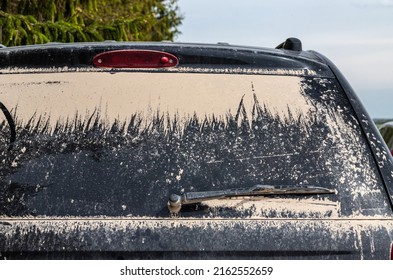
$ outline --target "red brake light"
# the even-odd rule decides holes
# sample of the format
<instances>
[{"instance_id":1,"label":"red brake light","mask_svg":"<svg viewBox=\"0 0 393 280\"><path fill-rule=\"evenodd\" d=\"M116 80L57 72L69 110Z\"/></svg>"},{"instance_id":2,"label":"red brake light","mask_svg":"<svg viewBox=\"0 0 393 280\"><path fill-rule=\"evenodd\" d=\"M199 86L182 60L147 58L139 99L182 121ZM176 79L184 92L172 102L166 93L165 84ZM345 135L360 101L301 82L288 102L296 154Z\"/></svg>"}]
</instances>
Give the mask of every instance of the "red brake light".
<instances>
[{"instance_id":1,"label":"red brake light","mask_svg":"<svg viewBox=\"0 0 393 280\"><path fill-rule=\"evenodd\" d=\"M164 52L151 50L115 50L101 53L97 55L93 58L93 65L97 67L118 68L150 68L173 67L178 64L178 58L172 54Z\"/></svg>"}]
</instances>

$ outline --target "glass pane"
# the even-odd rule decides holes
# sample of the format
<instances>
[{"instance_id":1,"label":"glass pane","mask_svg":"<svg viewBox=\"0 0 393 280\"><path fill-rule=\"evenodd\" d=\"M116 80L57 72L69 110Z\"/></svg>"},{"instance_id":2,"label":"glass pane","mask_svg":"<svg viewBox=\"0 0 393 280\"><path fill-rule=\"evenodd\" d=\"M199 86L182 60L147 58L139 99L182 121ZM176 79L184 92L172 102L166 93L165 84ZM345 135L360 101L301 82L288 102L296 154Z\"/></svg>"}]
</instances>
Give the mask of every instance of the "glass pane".
<instances>
[{"instance_id":1,"label":"glass pane","mask_svg":"<svg viewBox=\"0 0 393 280\"><path fill-rule=\"evenodd\" d=\"M58 73L9 75L2 83L0 99L12 113L16 123L17 139L11 152L3 142L1 181L2 193L0 203L3 215L96 215L167 216L166 202L170 194L175 193L250 187L256 184L285 185L308 185L337 189L337 196L304 198L300 203L298 197L261 198L257 201L248 201L239 208L232 205L233 201L210 202L226 207L226 211L213 215L251 215L273 217L334 217L356 213L368 214L369 202L383 215L388 207L372 158L347 100L334 80L288 76L169 73ZM5 142L7 138L2 136L0 141Z\"/></svg>"}]
</instances>

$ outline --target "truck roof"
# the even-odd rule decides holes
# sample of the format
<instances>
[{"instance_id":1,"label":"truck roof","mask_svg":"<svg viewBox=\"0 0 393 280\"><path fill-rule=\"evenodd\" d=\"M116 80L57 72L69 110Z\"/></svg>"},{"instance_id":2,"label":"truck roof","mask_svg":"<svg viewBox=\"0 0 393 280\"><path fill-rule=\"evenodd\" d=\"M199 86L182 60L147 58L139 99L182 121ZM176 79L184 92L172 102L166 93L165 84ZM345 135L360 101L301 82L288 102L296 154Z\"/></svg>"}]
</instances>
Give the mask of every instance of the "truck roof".
<instances>
[{"instance_id":1,"label":"truck roof","mask_svg":"<svg viewBox=\"0 0 393 280\"><path fill-rule=\"evenodd\" d=\"M312 74L312 76L327 77L334 77L326 62L315 51L303 51L299 40L294 38L290 38L286 41L275 48L268 48L237 46L224 43L212 44L179 43L165 42L120 42L110 41L91 43L51 43L39 45L22 46L14 47L7 47L0 49L0 69L9 68L35 68L58 67L93 67L93 58L98 54L109 51L118 50L129 50L127 49L161 51L170 53L178 57L179 63L177 67L189 67L193 68L200 67L204 65L210 68L238 68L267 69L274 70L281 69L302 70L304 75Z\"/></svg>"}]
</instances>

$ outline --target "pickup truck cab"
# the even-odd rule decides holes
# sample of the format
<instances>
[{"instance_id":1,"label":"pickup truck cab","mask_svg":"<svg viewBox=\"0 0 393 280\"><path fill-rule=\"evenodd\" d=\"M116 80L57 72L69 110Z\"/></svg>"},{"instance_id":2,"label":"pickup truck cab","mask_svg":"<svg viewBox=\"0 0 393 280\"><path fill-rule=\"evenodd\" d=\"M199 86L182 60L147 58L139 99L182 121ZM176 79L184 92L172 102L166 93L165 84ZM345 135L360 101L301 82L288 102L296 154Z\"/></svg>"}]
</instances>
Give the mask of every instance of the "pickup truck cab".
<instances>
[{"instance_id":1,"label":"pickup truck cab","mask_svg":"<svg viewBox=\"0 0 393 280\"><path fill-rule=\"evenodd\" d=\"M352 89L337 68L325 57L315 51L303 51L299 39L290 38L276 48L245 47L222 44L148 43L114 42L40 45L0 48L0 257L10 259L110 259L114 258L155 259L392 259L393 227L393 163L386 145Z\"/></svg>"}]
</instances>

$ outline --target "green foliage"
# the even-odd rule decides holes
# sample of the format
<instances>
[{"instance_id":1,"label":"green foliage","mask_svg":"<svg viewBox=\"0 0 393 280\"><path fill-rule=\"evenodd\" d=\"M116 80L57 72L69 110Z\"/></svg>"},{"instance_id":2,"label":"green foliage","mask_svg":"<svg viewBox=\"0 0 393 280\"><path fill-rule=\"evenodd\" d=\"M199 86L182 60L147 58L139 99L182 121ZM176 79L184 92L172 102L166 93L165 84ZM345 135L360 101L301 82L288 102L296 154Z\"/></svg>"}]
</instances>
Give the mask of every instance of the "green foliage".
<instances>
[{"instance_id":1,"label":"green foliage","mask_svg":"<svg viewBox=\"0 0 393 280\"><path fill-rule=\"evenodd\" d=\"M172 40L179 32L177 28L181 23L182 19L177 6L177 0L57 0L2 0L0 14L0 43L9 46L55 42L76 42L109 40L124 41L149 41Z\"/></svg>"}]
</instances>

